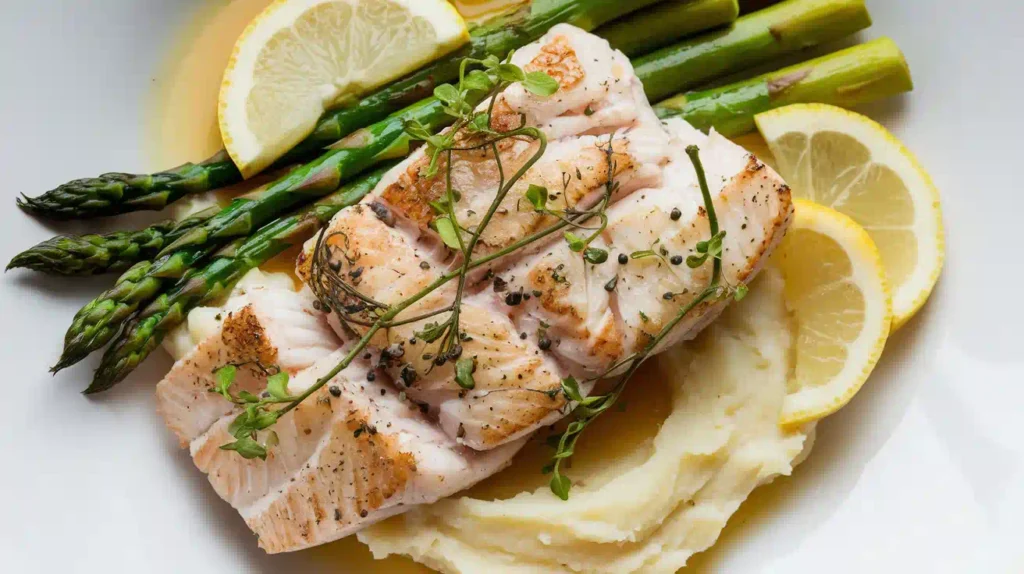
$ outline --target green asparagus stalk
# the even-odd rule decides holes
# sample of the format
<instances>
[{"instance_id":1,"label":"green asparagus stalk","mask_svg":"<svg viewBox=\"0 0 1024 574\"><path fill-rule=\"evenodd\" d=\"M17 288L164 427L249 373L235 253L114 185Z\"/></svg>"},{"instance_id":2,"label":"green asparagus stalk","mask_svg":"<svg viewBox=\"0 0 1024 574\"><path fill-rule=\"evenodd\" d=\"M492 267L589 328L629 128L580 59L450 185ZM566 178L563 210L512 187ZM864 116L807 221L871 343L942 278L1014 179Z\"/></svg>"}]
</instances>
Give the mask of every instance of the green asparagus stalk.
<instances>
[{"instance_id":1,"label":"green asparagus stalk","mask_svg":"<svg viewBox=\"0 0 1024 574\"><path fill-rule=\"evenodd\" d=\"M238 240L220 252L204 267L189 273L170 290L162 294L142 311L127 326L124 334L106 352L94 380L85 392L94 393L106 390L122 380L156 348L170 331L184 321L189 310L222 297L248 272L279 254L311 237L342 209L357 203L375 187L390 166L386 166L362 177L314 204L264 226L247 239Z\"/></svg>"},{"instance_id":2,"label":"green asparagus stalk","mask_svg":"<svg viewBox=\"0 0 1024 574\"><path fill-rule=\"evenodd\" d=\"M739 10L738 0L668 0L616 21L594 32L608 40L612 46L629 56L646 54L671 43L676 39L685 37L695 33L723 26L736 20Z\"/></svg>"},{"instance_id":3,"label":"green asparagus stalk","mask_svg":"<svg viewBox=\"0 0 1024 574\"><path fill-rule=\"evenodd\" d=\"M256 198L243 197L234 200L227 208L204 223L192 229L164 248L159 255L164 256L179 250L224 242L233 238L247 235L279 214L295 206L331 193L353 176L386 159L405 156L409 153L409 140L405 132L405 121L419 121L431 132L438 132L450 123L452 117L445 113L445 104L434 98L429 98L367 128L353 133L315 161L295 170L271 184ZM476 100L481 100L484 94L479 94Z\"/></svg>"},{"instance_id":4,"label":"green asparagus stalk","mask_svg":"<svg viewBox=\"0 0 1024 574\"><path fill-rule=\"evenodd\" d=\"M46 273L68 275L84 275L123 270L136 263L153 257L195 225L181 226L170 232L171 226L165 222L143 230L105 235L89 235L77 237L61 236L42 243L17 256L7 268L23 267ZM673 0L663 5L644 10L599 29L597 33L606 36L614 46L628 54L643 52L653 42L660 44L697 31L709 29L728 23L735 18L735 0ZM682 81L676 86L676 91L692 85ZM634 33L635 29L651 30L642 36ZM343 133L341 127L336 133Z\"/></svg>"},{"instance_id":5,"label":"green asparagus stalk","mask_svg":"<svg viewBox=\"0 0 1024 574\"><path fill-rule=\"evenodd\" d=\"M241 175L226 152L222 151L198 164L188 163L173 169L153 174L107 173L95 178L79 179L66 183L35 198L22 195L17 201L19 207L29 213L53 219L74 219L107 216L142 210L160 210L179 198L233 184L242 180Z\"/></svg>"},{"instance_id":6,"label":"green asparagus stalk","mask_svg":"<svg viewBox=\"0 0 1024 574\"><path fill-rule=\"evenodd\" d=\"M405 118L414 117L433 130L439 129L449 120L441 104L432 98L413 106L404 112L352 135L317 161L298 169L269 187L257 200L240 199L202 225L194 228L163 249L158 260L151 269L132 268L125 286L119 285L82 309L66 336L65 353L56 369L72 364L110 340L121 326L138 307L155 297L166 280L180 278L193 262L200 260L214 248L234 238L246 235L278 214L303 202L329 193L338 187L345 178L377 161L386 148L396 156L406 153L407 141L402 134ZM679 49L670 49L663 52L679 74L671 80L672 85L684 89L706 78L701 71L708 49L700 42L688 41ZM740 71L749 62L741 57L717 68L722 74ZM820 6L820 0L791 0L786 3L814 10ZM784 45L790 47L804 44L798 41L806 27L795 27L792 33L793 39ZM641 70L641 80L646 83L651 69L663 69L658 66ZM811 29L808 36L818 40L822 35ZM851 11L854 16L861 12Z\"/></svg>"},{"instance_id":7,"label":"green asparagus stalk","mask_svg":"<svg viewBox=\"0 0 1024 574\"><path fill-rule=\"evenodd\" d=\"M84 276L123 271L141 261L152 259L167 245L207 220L221 210L217 207L211 207L180 221L168 220L137 231L123 231L100 235L92 234L77 236L57 236L41 243L15 256L6 269L24 268L48 274L70 276Z\"/></svg>"},{"instance_id":8,"label":"green asparagus stalk","mask_svg":"<svg viewBox=\"0 0 1024 574\"><path fill-rule=\"evenodd\" d=\"M570 23L589 30L661 0L535 0L530 6L512 14L499 17L472 30L470 44L364 98L354 105L333 110L324 115L311 135L276 163L276 167L308 161L320 155L326 147L357 130L382 120L391 114L430 95L434 86L457 78L460 61L467 57L482 59L488 55L505 56L508 52L540 38L551 26L560 23ZM18 200L19 207L30 213L56 219L87 218L113 215L139 210L159 210L187 195L204 192L241 181L242 176L224 151L200 163L184 165L178 168L152 175L108 174L96 178L75 180L34 198L24 197Z\"/></svg>"},{"instance_id":9,"label":"green asparagus stalk","mask_svg":"<svg viewBox=\"0 0 1024 574\"><path fill-rule=\"evenodd\" d=\"M654 107L662 118L678 116L703 129L714 127L726 135L738 135L753 130L753 114L793 103L815 102L849 106L866 103L910 90L913 84L904 57L893 41L883 38L743 82L674 98ZM265 260L252 256L240 263L237 256L219 258L193 277L181 282L170 294L163 296L143 313L144 318L132 324L105 356L90 392L104 390L127 376L195 306L216 298L233 285L234 279ZM212 291L208 299L199 296L206 288ZM259 246L260 240L254 239L245 244ZM288 223L279 228L272 224L266 228L287 229ZM238 253L247 254L252 250L240 248Z\"/></svg>"},{"instance_id":10,"label":"green asparagus stalk","mask_svg":"<svg viewBox=\"0 0 1024 574\"><path fill-rule=\"evenodd\" d=\"M108 342L139 307L157 296L168 280L178 279L223 243L235 237L247 235L281 211L308 199L320 197L338 188L344 180L369 167L391 157L407 155L409 141L404 132L404 122L413 118L435 132L450 120L437 100L428 100L352 135L315 162L294 171L269 186L256 196L239 198L217 215L189 230L161 250L155 262L139 262L119 279L113 288L102 294L79 311L66 335L64 352L54 371L70 366Z\"/></svg>"},{"instance_id":11,"label":"green asparagus stalk","mask_svg":"<svg viewBox=\"0 0 1024 574\"><path fill-rule=\"evenodd\" d=\"M828 41L838 39L870 26L871 20L863 0L787 0L768 8L741 17L730 27L719 31L701 35L690 40L649 54L634 61L635 70L644 80L645 91L651 101L657 102L691 86L698 86L736 71L742 70L775 60L784 55ZM680 77L685 77L688 85L684 88L679 87Z\"/></svg>"},{"instance_id":12,"label":"green asparagus stalk","mask_svg":"<svg viewBox=\"0 0 1024 574\"><path fill-rule=\"evenodd\" d=\"M140 261L119 277L114 286L83 307L76 315L65 336L64 349L58 362L50 371L55 373L76 363L103 346L118 333L125 322L133 315L140 305L156 297L167 280L178 279L215 250L215 248L183 250L155 261Z\"/></svg>"},{"instance_id":13,"label":"green asparagus stalk","mask_svg":"<svg viewBox=\"0 0 1024 574\"><path fill-rule=\"evenodd\" d=\"M408 154L409 139L404 132L404 121L415 119L432 131L439 130L450 121L440 102L431 98L352 135L316 161L293 171L271 184L254 197L239 197L219 213L185 233L160 251L155 261L140 262L127 271L113 287L83 307L76 316L66 334L64 350L53 372L74 364L109 342L137 309L157 296L168 281L180 279L194 266L230 240L248 235L280 213L306 201L322 197L338 189L347 179L387 159Z\"/></svg>"},{"instance_id":14,"label":"green asparagus stalk","mask_svg":"<svg viewBox=\"0 0 1024 574\"><path fill-rule=\"evenodd\" d=\"M860 105L912 90L913 84L906 60L895 42L887 38L881 38L822 57L723 87L680 95L654 106L660 118L681 117L696 127L706 131L712 128L727 136L740 135L755 130L754 115L793 103L822 103L846 107Z\"/></svg>"}]
</instances>

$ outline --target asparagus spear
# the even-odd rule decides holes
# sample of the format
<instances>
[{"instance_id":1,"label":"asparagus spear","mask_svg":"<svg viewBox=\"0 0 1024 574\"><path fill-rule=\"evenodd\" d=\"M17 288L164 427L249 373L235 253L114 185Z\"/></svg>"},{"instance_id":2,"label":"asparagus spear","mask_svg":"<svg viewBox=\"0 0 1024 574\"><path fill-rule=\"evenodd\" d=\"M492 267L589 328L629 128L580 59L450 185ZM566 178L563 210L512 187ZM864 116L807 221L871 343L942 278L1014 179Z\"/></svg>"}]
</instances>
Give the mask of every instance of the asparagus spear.
<instances>
[{"instance_id":1,"label":"asparagus spear","mask_svg":"<svg viewBox=\"0 0 1024 574\"><path fill-rule=\"evenodd\" d=\"M326 147L355 131L379 121L391 114L430 95L434 86L455 79L458 75L459 63L466 57L481 59L492 54L500 57L540 37L553 25L565 22L590 30L661 0L535 0L532 5L513 14L499 17L472 30L469 45L364 98L355 105L330 111L323 116L312 134L278 162L276 166L305 162L320 155ZM59 219L99 217L139 210L159 210L187 195L211 190L241 181L242 177L224 151L198 164L186 164L178 168L152 175L108 174L95 178L75 180L34 198L24 197L17 202L21 208L36 215Z\"/></svg>"},{"instance_id":2,"label":"asparagus spear","mask_svg":"<svg viewBox=\"0 0 1024 574\"><path fill-rule=\"evenodd\" d=\"M699 36L686 42L651 53L634 61L636 71L644 81L645 91L651 101L659 101L692 86L698 86L736 71L745 69L777 59L781 56L831 40L839 39L871 25L871 20L863 0L787 0L768 8L740 17L731 27ZM679 86L680 77L686 78L687 86Z\"/></svg>"},{"instance_id":3,"label":"asparagus spear","mask_svg":"<svg viewBox=\"0 0 1024 574\"><path fill-rule=\"evenodd\" d=\"M268 186L255 197L240 197L216 215L186 232L161 250L154 262L144 261L132 267L108 290L82 308L76 315L65 336L64 350L53 372L76 363L108 342L138 308L158 295L168 280L178 280L196 264L231 239L248 235L280 213L310 199L322 197L338 189L345 180L387 159L408 154L409 139L404 132L404 121L412 119L419 120L428 130L439 131L449 120L442 103L432 99L415 105L370 127L355 133L317 160L293 171Z\"/></svg>"},{"instance_id":4,"label":"asparagus spear","mask_svg":"<svg viewBox=\"0 0 1024 574\"><path fill-rule=\"evenodd\" d=\"M58 236L45 241L15 256L6 269L25 268L44 273L69 276L85 276L125 270L137 263L154 257L167 245L207 220L221 210L216 207L211 207L180 221L168 220L137 231L123 231L100 235L92 234L77 236Z\"/></svg>"},{"instance_id":5,"label":"asparagus spear","mask_svg":"<svg viewBox=\"0 0 1024 574\"><path fill-rule=\"evenodd\" d=\"M654 107L662 118L678 116L701 128L715 127L727 135L738 135L754 128L753 115L781 105L804 102L817 102L848 106L868 102L910 90L913 85L903 55L893 41L884 38L746 81L674 98ZM239 248L238 254L217 259L201 271L180 282L175 289L151 304L106 353L92 385L87 392L98 392L109 388L128 375L193 308L222 295L245 272L267 260L251 254L260 248L261 240L254 237ZM266 229L288 229L288 223L268 225Z\"/></svg>"},{"instance_id":6,"label":"asparagus spear","mask_svg":"<svg viewBox=\"0 0 1024 574\"><path fill-rule=\"evenodd\" d=\"M174 286L151 303L127 326L124 334L106 352L94 379L85 392L94 393L106 390L122 380L156 348L170 331L185 319L189 310L208 302L215 301L230 290L236 282L250 270L309 238L343 208L357 203L373 189L390 166L386 166L362 177L316 203L293 214L264 226L249 238L237 241L226 248L204 267L189 273Z\"/></svg>"},{"instance_id":7,"label":"asparagus spear","mask_svg":"<svg viewBox=\"0 0 1024 574\"><path fill-rule=\"evenodd\" d=\"M76 318L65 339L65 352L56 368L62 368L79 360L111 339L118 329L139 306L157 295L165 279L178 279L194 264L222 243L247 234L279 213L308 199L322 196L337 188L344 178L379 160L378 155L389 149L391 153L403 154L407 143L402 132L405 118L414 117L433 130L440 129L448 119L441 104L433 99L428 99L397 115L354 134L318 160L293 172L270 186L257 200L240 199L202 225L193 228L161 251L159 260L149 268L137 267L130 270L123 285L121 281L110 291L85 307ZM671 77L662 75L657 79L682 89L709 78L702 70L709 52L714 54L719 46L732 47L733 43L715 44L716 35L704 40L691 40L677 48L659 52L679 74ZM788 18L773 22L788 41L778 43L777 53L825 38L815 27L819 22L803 12L780 12ZM810 13L818 13L823 7L823 0L790 0L781 6L801 7ZM749 63L749 58L737 57L716 67L723 75L738 71ZM844 0L835 6L853 5L861 10L824 11L828 14L848 14L855 20L864 12L861 0ZM651 66L637 69L645 86L652 81L651 70L664 70L656 58ZM834 34L851 26L837 25L829 28Z\"/></svg>"},{"instance_id":8,"label":"asparagus spear","mask_svg":"<svg viewBox=\"0 0 1024 574\"><path fill-rule=\"evenodd\" d=\"M241 181L241 175L225 151L221 151L199 164L187 163L173 169L153 174L108 173L95 178L79 179L66 183L35 198L23 195L17 199L18 206L26 212L54 219L69 219L99 217L141 210L161 210L169 204L184 196L230 185Z\"/></svg>"},{"instance_id":9,"label":"asparagus spear","mask_svg":"<svg viewBox=\"0 0 1024 574\"><path fill-rule=\"evenodd\" d=\"M609 41L612 46L629 56L646 54L671 43L674 38L681 38L702 31L725 25L736 20L739 10L738 0L669 0L643 10L601 28L595 32Z\"/></svg>"},{"instance_id":10,"label":"asparagus spear","mask_svg":"<svg viewBox=\"0 0 1024 574\"><path fill-rule=\"evenodd\" d=\"M767 11L742 17L730 30L706 34L637 60L637 72L649 93L674 93L697 86L712 79L740 71L759 62L767 51L777 55L790 52L825 40L837 38L870 22L862 0L840 0L834 3L821 0L789 0ZM705 28L720 24L735 11L721 10L722 0L690 0L681 3L677 0L627 17L624 22L630 26L622 29L648 29L648 34L627 36L617 31L621 24L615 23L600 30L629 53L636 51L645 43L687 33L692 27L657 27L654 22L661 20L681 24L679 18L689 15L691 23ZM224 214L206 228L193 232L204 240L212 237L210 227L217 226L231 228L239 214L233 211L234 215ZM176 249L195 237L175 237ZM267 204L246 204L251 210L264 210ZM762 42L770 42L770 49L761 50L753 49ZM71 266L76 258L73 254L61 253ZM734 8L734 0L724 2ZM277 207L275 212L282 211L288 207Z\"/></svg>"},{"instance_id":11,"label":"asparagus spear","mask_svg":"<svg viewBox=\"0 0 1024 574\"><path fill-rule=\"evenodd\" d=\"M660 118L681 117L696 127L705 130L713 128L728 137L755 130L754 116L759 113L794 103L821 103L851 107L912 90L913 84L905 58L896 44L889 38L881 38L822 57L723 87L680 95L654 106Z\"/></svg>"}]
</instances>

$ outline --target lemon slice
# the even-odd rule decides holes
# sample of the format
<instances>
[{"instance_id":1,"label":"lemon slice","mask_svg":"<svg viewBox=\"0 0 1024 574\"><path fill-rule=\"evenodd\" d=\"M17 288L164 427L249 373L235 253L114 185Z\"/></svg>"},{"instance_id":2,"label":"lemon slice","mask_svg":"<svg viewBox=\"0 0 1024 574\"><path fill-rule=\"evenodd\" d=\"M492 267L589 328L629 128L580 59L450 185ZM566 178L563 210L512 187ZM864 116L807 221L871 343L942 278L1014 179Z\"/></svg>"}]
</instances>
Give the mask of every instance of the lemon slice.
<instances>
[{"instance_id":1,"label":"lemon slice","mask_svg":"<svg viewBox=\"0 0 1024 574\"><path fill-rule=\"evenodd\" d=\"M273 163L313 131L318 119L328 108L393 81L467 43L469 37L463 17L445 0L277 0L252 21L235 44L221 87L218 108L221 135L228 153L246 178Z\"/></svg>"},{"instance_id":2,"label":"lemon slice","mask_svg":"<svg viewBox=\"0 0 1024 574\"><path fill-rule=\"evenodd\" d=\"M791 186L795 195L833 208L849 216L866 229L880 251L893 292L894 329L903 325L921 308L934 288L944 261L943 226L939 195L931 179L910 152L882 126L866 117L837 107L818 104L797 104L760 114L754 119L776 159L778 170Z\"/></svg>"},{"instance_id":3,"label":"lemon slice","mask_svg":"<svg viewBox=\"0 0 1024 574\"><path fill-rule=\"evenodd\" d=\"M795 329L795 366L783 405L780 424L791 425L814 421L833 413L846 404L860 389L875 366L889 334L892 315L891 297L882 258L867 232L850 218L837 211L797 198L795 219L771 260L785 277L785 299L793 317Z\"/></svg>"}]
</instances>

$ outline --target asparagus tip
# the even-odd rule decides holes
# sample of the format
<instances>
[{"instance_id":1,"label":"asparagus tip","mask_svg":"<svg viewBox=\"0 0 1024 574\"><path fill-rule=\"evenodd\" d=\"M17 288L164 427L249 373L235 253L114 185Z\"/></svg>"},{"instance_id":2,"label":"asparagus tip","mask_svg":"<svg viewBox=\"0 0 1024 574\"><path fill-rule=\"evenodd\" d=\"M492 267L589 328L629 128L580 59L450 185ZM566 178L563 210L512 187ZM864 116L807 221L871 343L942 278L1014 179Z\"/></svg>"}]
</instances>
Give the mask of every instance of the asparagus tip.
<instances>
[{"instance_id":1,"label":"asparagus tip","mask_svg":"<svg viewBox=\"0 0 1024 574\"><path fill-rule=\"evenodd\" d=\"M73 347L66 347L62 353L57 363L49 370L51 374L55 375L59 372L81 361L81 360L86 357L79 352L75 351Z\"/></svg>"}]
</instances>

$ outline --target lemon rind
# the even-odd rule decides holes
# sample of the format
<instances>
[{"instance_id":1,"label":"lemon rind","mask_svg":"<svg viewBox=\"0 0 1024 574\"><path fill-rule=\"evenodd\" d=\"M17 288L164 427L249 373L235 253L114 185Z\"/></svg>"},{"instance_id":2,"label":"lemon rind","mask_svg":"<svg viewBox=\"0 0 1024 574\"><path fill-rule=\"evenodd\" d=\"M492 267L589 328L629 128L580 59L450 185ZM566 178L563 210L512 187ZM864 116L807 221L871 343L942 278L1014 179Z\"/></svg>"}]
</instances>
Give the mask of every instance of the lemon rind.
<instances>
[{"instance_id":1,"label":"lemon rind","mask_svg":"<svg viewBox=\"0 0 1024 574\"><path fill-rule=\"evenodd\" d=\"M278 32L292 25L309 10L322 4L344 2L354 5L367 0L275 0L247 25L232 49L219 91L218 104L218 124L225 148L245 178L251 177L278 158L267 155L268 146L262 143L246 128L245 105L230 105L230 102L245 102L252 87L252 78L263 45ZM421 54L415 61L410 60L406 74L438 58L448 54L469 41L468 27L457 10L446 1L400 0L386 0L407 8L412 17L422 17L433 25L437 41L434 52ZM383 83L397 78L388 78Z\"/></svg>"},{"instance_id":2,"label":"lemon rind","mask_svg":"<svg viewBox=\"0 0 1024 574\"><path fill-rule=\"evenodd\" d=\"M824 385L791 393L785 398L780 416L780 425L790 427L816 421L836 412L850 402L865 384L880 358L891 329L893 313L891 292L882 263L881 256L867 232L852 219L834 210L803 199L795 199L796 215L793 226L818 232L835 240L850 257L853 273L851 280L865 292L865 323L859 336L848 348L847 364L859 364L861 368L852 367L844 368L838 376ZM872 307L880 302L883 306L882 314ZM818 399L817 395L826 395L828 399Z\"/></svg>"},{"instance_id":3,"label":"lemon rind","mask_svg":"<svg viewBox=\"0 0 1024 574\"><path fill-rule=\"evenodd\" d=\"M940 194L931 177L911 151L882 125L867 117L839 107L823 104L794 104L756 115L755 121L759 130L770 145L786 132L801 132L810 135L819 131L828 130L849 134L872 150L872 161L893 169L903 180L910 192L916 214L929 213L929 218L917 217L913 228L918 229L919 244L918 265L906 283L893 291L894 317L892 327L894 331L906 324L925 304L936 286L945 262L945 236ZM877 158L878 147L869 144L879 142L878 135L889 153Z\"/></svg>"}]
</instances>

